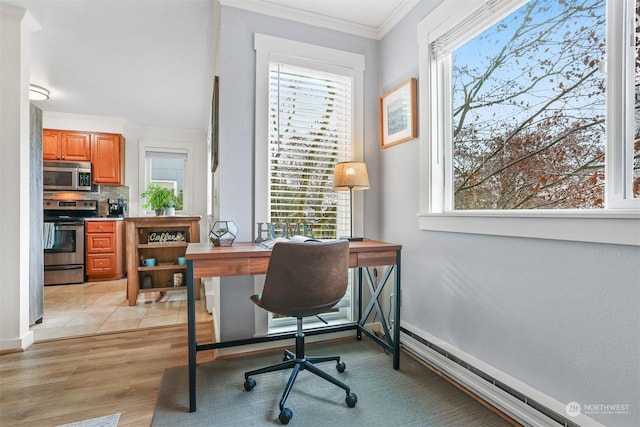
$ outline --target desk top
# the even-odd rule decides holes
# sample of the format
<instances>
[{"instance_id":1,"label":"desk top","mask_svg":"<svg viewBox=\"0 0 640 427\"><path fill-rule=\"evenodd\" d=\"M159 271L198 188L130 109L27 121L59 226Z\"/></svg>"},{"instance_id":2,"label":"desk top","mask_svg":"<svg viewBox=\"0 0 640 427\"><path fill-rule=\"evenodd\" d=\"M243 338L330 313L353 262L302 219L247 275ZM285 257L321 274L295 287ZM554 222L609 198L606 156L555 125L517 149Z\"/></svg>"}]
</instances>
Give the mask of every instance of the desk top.
<instances>
[{"instance_id":1,"label":"desk top","mask_svg":"<svg viewBox=\"0 0 640 427\"><path fill-rule=\"evenodd\" d=\"M218 259L231 258L259 258L270 257L271 250L265 249L259 246L259 244L251 242L236 242L231 246L214 246L209 243L190 243L186 251L186 258L190 260L209 259L214 258ZM401 250L402 246L398 244L366 239L362 241L354 241L349 243L350 253L386 251L396 251Z\"/></svg>"}]
</instances>

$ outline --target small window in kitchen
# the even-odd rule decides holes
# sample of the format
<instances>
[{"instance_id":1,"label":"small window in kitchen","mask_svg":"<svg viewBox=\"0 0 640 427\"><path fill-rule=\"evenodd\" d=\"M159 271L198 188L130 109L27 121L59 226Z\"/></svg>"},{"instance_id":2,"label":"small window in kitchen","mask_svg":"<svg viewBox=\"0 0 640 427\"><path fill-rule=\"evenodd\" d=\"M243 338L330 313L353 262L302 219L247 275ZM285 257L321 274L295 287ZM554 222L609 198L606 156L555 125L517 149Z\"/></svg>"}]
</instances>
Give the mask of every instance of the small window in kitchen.
<instances>
[{"instance_id":1,"label":"small window in kitchen","mask_svg":"<svg viewBox=\"0 0 640 427\"><path fill-rule=\"evenodd\" d=\"M187 150L162 148L145 148L145 184L143 188L145 188L151 183L170 189L175 194L177 202L175 207L177 212L185 210L185 172L187 168L187 164L188 154Z\"/></svg>"}]
</instances>

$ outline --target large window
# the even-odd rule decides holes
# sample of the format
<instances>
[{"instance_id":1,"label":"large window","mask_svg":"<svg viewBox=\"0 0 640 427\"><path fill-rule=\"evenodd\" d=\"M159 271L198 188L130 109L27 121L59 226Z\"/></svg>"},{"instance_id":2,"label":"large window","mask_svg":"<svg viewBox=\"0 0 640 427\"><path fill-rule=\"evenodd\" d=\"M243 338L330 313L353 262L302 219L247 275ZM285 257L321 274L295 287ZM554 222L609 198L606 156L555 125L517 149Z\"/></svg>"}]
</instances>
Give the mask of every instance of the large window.
<instances>
[{"instance_id":1,"label":"large window","mask_svg":"<svg viewBox=\"0 0 640 427\"><path fill-rule=\"evenodd\" d=\"M494 233L495 225L482 230L480 223L489 224L497 218L595 217L631 217L633 210L640 207L639 148L635 109L636 80L638 72L636 43L623 42L633 40L636 3L631 1L575 0L489 1L464 5L446 1L420 24L421 44L421 77L425 83L421 92L421 104L426 106L420 121L429 138L423 139L422 162L421 227L427 229ZM532 225L518 219L499 234L601 241L582 227L573 227L572 236L518 231ZM637 221L626 222L619 228L637 227ZM612 237L611 243L629 243L628 238L617 241Z\"/></svg>"},{"instance_id":2,"label":"large window","mask_svg":"<svg viewBox=\"0 0 640 427\"><path fill-rule=\"evenodd\" d=\"M360 55L328 48L257 34L255 38L256 57L256 177L255 181L256 207L256 222L295 224L308 223L315 238L329 239L348 234L351 216L350 200L347 193L332 190L332 175L335 164L341 161L362 159L362 111L364 58ZM266 330L295 324L295 320L269 315L267 322L256 321L256 331L260 333ZM326 320L351 319L351 286L340 308L322 317ZM356 197L354 211L360 213L355 219L356 232L361 228L362 199ZM262 278L256 278L256 292L262 285ZM255 319L261 319L258 312Z\"/></svg>"}]
</instances>

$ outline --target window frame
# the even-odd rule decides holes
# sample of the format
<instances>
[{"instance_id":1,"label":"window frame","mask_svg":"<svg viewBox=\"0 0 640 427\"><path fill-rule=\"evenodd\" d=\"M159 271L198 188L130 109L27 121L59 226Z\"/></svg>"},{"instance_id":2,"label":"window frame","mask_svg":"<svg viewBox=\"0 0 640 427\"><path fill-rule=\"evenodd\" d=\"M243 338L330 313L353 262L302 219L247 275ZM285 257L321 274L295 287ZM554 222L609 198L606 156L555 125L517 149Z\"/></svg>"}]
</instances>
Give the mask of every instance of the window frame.
<instances>
[{"instance_id":1,"label":"window frame","mask_svg":"<svg viewBox=\"0 0 640 427\"><path fill-rule=\"evenodd\" d=\"M151 181L149 160L145 154L149 151L171 154L178 153L185 156L184 184L183 193L183 209L179 211L176 209L176 213L190 212L193 208L193 198L194 180L193 171L195 167L194 162L194 145L190 143L159 141L141 141L139 145L138 159L139 161L139 173L138 180L140 192L144 191ZM154 215L153 211L143 209L140 203L139 215Z\"/></svg>"},{"instance_id":2,"label":"window frame","mask_svg":"<svg viewBox=\"0 0 640 427\"><path fill-rule=\"evenodd\" d=\"M365 59L364 55L257 33L254 36L254 48L256 52L255 113L254 222L268 222L269 172L268 168L269 144L263 142L269 141L269 67L271 62L280 62L302 67L335 73L342 73L353 77L353 97L352 148L353 160L362 161L364 156L363 134L364 130L364 81ZM270 324L270 315L255 307L255 334L259 336L278 330L286 330L294 327L295 323L282 319ZM355 192L353 200L354 233L362 235L364 204L361 192ZM349 313L341 308L340 313L327 316L327 320L334 322L350 321L353 317L354 286L351 286L350 305ZM254 288L256 293L260 293L264 282L264 275L254 276Z\"/></svg>"},{"instance_id":3,"label":"window frame","mask_svg":"<svg viewBox=\"0 0 640 427\"><path fill-rule=\"evenodd\" d=\"M441 76L450 75L450 62L436 61L430 47L436 39L458 25L478 10L479 4L462 0L446 0L418 24L419 66L419 76L422 83L419 88L419 104L423 107L419 118L420 134L420 183L419 228L423 230L589 242L631 245L640 246L640 199L623 199L624 181L623 168L625 157L621 141L624 136L625 119L620 112L624 110L619 100L625 99L625 84L618 82L613 88L608 85L607 100L607 114L606 205L605 209L545 210L454 210L448 205L452 184L445 181L452 176L449 168L450 144L444 144L452 139L442 112L451 110L450 82L443 82ZM620 26L607 25L608 81L625 74L625 67L616 64L624 63L622 55L609 55L609 52L617 52L610 43L621 43ZM506 1L500 0L492 2L498 5L491 21L485 19L477 29L478 33L524 5L529 0ZM607 1L607 14L620 22L624 22L624 10L631 2Z\"/></svg>"},{"instance_id":4,"label":"window frame","mask_svg":"<svg viewBox=\"0 0 640 427\"><path fill-rule=\"evenodd\" d=\"M304 67L335 72L339 69L346 70L351 68L354 79L353 84L353 160L362 161L364 153L363 139L364 83L364 74L365 64L363 55L320 46L256 33L254 37L254 47L256 51L255 149L255 179L254 184L255 192L255 222L266 223L269 216L268 209L268 144L259 144L258 141L268 141L269 135L269 118L267 113L269 102L269 62L283 62ZM363 207L363 199L354 195L354 233L362 233L363 227L362 215Z\"/></svg>"}]
</instances>

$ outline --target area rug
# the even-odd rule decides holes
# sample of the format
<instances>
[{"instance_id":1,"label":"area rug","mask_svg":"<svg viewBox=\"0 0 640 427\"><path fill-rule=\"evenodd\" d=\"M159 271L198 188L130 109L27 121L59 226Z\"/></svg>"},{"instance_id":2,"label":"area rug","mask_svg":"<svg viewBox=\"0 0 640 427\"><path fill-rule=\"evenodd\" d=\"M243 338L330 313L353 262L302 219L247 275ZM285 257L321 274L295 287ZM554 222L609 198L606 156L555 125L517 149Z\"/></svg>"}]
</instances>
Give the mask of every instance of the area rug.
<instances>
[{"instance_id":1,"label":"area rug","mask_svg":"<svg viewBox=\"0 0 640 427\"><path fill-rule=\"evenodd\" d=\"M119 420L121 414L119 413L109 415L76 422L71 423L58 426L59 427L117 427Z\"/></svg>"},{"instance_id":2,"label":"area rug","mask_svg":"<svg viewBox=\"0 0 640 427\"><path fill-rule=\"evenodd\" d=\"M346 404L344 391L306 371L300 372L286 404L294 413L289 425L308 426L477 426L504 426L511 425L495 413L404 353L402 354L399 372L393 369L391 356L369 340L357 341L353 340L307 345L307 355L340 354L346 363L346 372L338 374L332 361L317 365L346 383L358 397L357 405L351 409ZM271 352L255 355L223 359L199 364L196 371L197 412L188 413L188 366L168 368L164 373L152 422L152 426L247 426L280 425L278 404L290 371L273 372L256 376L257 386L250 392L243 390L244 371L279 362L282 358L282 352Z\"/></svg>"}]
</instances>

